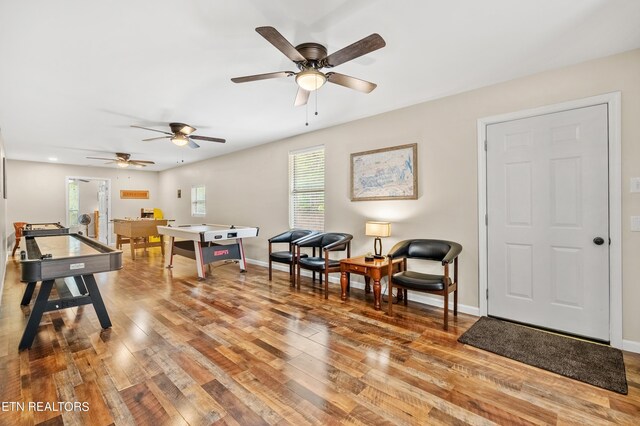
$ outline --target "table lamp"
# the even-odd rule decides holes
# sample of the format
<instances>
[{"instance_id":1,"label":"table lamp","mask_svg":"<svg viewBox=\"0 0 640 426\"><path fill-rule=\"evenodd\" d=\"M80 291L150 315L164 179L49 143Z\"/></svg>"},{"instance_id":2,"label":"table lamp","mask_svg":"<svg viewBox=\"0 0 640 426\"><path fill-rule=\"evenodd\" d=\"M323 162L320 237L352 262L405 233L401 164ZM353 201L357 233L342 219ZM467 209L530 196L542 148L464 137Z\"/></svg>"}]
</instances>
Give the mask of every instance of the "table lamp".
<instances>
[{"instance_id":1,"label":"table lamp","mask_svg":"<svg viewBox=\"0 0 640 426\"><path fill-rule=\"evenodd\" d=\"M372 236L376 237L374 241L374 258L379 259L383 259L384 257L382 254L382 246L381 237L390 237L390 222L366 221L365 234L367 236Z\"/></svg>"}]
</instances>

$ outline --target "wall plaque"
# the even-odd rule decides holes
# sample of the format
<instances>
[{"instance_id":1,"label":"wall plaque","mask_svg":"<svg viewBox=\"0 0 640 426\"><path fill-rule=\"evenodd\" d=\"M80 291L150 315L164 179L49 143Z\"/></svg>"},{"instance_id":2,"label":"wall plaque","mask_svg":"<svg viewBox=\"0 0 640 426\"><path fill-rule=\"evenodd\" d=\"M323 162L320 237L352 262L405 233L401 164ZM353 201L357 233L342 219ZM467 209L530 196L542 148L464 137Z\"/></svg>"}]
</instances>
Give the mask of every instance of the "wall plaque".
<instances>
[{"instance_id":1,"label":"wall plaque","mask_svg":"<svg viewBox=\"0 0 640 426\"><path fill-rule=\"evenodd\" d=\"M147 190L120 190L120 198L123 199L149 199L149 191Z\"/></svg>"}]
</instances>

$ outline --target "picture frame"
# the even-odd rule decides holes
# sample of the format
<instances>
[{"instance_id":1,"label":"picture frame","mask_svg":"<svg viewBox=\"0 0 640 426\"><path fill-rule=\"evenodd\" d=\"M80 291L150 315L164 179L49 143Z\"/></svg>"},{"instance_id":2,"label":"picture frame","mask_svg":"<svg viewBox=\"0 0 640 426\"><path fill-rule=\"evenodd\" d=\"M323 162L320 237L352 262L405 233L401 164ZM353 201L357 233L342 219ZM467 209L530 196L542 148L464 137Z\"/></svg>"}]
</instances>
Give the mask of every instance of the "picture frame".
<instances>
[{"instance_id":1,"label":"picture frame","mask_svg":"<svg viewBox=\"0 0 640 426\"><path fill-rule=\"evenodd\" d=\"M351 201L418 199L418 191L417 143L354 153L351 154L350 168L351 172L350 193Z\"/></svg>"}]
</instances>

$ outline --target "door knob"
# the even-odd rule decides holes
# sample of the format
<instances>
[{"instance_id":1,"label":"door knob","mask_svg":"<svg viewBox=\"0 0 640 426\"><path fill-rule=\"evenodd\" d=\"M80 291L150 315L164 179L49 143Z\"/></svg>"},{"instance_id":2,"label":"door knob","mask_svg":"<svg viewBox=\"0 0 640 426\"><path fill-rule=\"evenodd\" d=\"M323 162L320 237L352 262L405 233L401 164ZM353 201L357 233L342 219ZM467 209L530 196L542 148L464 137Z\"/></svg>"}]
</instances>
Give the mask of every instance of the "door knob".
<instances>
[{"instance_id":1,"label":"door knob","mask_svg":"<svg viewBox=\"0 0 640 426\"><path fill-rule=\"evenodd\" d=\"M593 242L597 245L602 245L604 243L604 239L601 237L595 237L593 240Z\"/></svg>"}]
</instances>

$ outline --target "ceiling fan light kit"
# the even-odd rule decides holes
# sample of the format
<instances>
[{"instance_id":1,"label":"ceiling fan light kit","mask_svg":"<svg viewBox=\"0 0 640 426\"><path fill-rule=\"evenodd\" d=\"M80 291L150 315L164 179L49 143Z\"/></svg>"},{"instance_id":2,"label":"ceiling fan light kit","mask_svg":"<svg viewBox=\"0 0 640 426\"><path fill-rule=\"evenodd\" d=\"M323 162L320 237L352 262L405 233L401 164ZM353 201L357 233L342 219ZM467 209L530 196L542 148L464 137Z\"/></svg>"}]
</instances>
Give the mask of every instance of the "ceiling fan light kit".
<instances>
[{"instance_id":1,"label":"ceiling fan light kit","mask_svg":"<svg viewBox=\"0 0 640 426\"><path fill-rule=\"evenodd\" d=\"M308 91L314 91L320 88L327 80L326 76L322 73L315 69L311 68L299 72L296 76L296 82L301 89Z\"/></svg>"},{"instance_id":2,"label":"ceiling fan light kit","mask_svg":"<svg viewBox=\"0 0 640 426\"><path fill-rule=\"evenodd\" d=\"M189 143L188 138L184 135L180 134L176 134L175 136L171 138L171 142L180 147L187 145Z\"/></svg>"}]
</instances>

